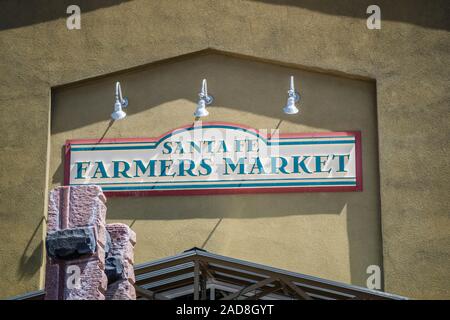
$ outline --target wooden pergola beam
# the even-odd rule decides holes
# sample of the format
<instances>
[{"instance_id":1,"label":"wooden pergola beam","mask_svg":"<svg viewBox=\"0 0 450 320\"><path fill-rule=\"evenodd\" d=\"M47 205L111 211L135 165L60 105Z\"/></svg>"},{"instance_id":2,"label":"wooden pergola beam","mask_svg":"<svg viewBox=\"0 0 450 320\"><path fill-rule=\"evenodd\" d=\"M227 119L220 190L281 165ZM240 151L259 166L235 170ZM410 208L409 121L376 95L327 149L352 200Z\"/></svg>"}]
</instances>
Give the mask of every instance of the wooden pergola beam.
<instances>
[{"instance_id":1,"label":"wooden pergola beam","mask_svg":"<svg viewBox=\"0 0 450 320\"><path fill-rule=\"evenodd\" d=\"M215 277L211 271L209 266L208 265L208 264L203 261L199 261L199 263L202 274L205 274L207 278L214 279Z\"/></svg>"},{"instance_id":2,"label":"wooden pergola beam","mask_svg":"<svg viewBox=\"0 0 450 320\"><path fill-rule=\"evenodd\" d=\"M274 278L268 278L263 280L249 286L245 287L240 290L225 297L220 300L232 300L246 293L259 288L267 285L276 281L278 280Z\"/></svg>"},{"instance_id":3,"label":"wooden pergola beam","mask_svg":"<svg viewBox=\"0 0 450 320\"><path fill-rule=\"evenodd\" d=\"M134 285L136 292L141 296L146 298L150 300L170 300L170 299L161 294L156 293L152 291L145 289L137 285Z\"/></svg>"},{"instance_id":4,"label":"wooden pergola beam","mask_svg":"<svg viewBox=\"0 0 450 320\"><path fill-rule=\"evenodd\" d=\"M226 274L240 277L256 281L260 281L264 279L265 279L264 275L259 275L261 276L250 274L244 271L240 272L240 271L233 270L216 265L211 265L210 268L213 272L218 272Z\"/></svg>"},{"instance_id":5,"label":"wooden pergola beam","mask_svg":"<svg viewBox=\"0 0 450 320\"><path fill-rule=\"evenodd\" d=\"M312 299L305 291L301 289L290 281L286 281L288 280L281 279L281 281L297 295L301 298L305 300L312 300Z\"/></svg>"},{"instance_id":6,"label":"wooden pergola beam","mask_svg":"<svg viewBox=\"0 0 450 320\"><path fill-rule=\"evenodd\" d=\"M282 286L282 290L285 296L291 296L291 294L290 294L288 289L286 285L282 282L280 282L281 286Z\"/></svg>"},{"instance_id":7,"label":"wooden pergola beam","mask_svg":"<svg viewBox=\"0 0 450 320\"><path fill-rule=\"evenodd\" d=\"M180 265L186 263L193 262L193 261L195 257L194 253L189 255L185 256L167 261L156 264L157 263L153 263L149 265L142 265L135 268L135 276L151 272L160 270L174 266Z\"/></svg>"},{"instance_id":8,"label":"wooden pergola beam","mask_svg":"<svg viewBox=\"0 0 450 320\"><path fill-rule=\"evenodd\" d=\"M194 262L194 300L199 300L200 284L200 267L199 262L200 261L196 260Z\"/></svg>"},{"instance_id":9,"label":"wooden pergola beam","mask_svg":"<svg viewBox=\"0 0 450 320\"><path fill-rule=\"evenodd\" d=\"M151 276L144 274L140 274L138 280L136 280L136 283L141 284L145 284L151 282L155 282L169 278L175 277L177 276L186 274L194 271L193 265L182 269L165 273Z\"/></svg>"},{"instance_id":10,"label":"wooden pergola beam","mask_svg":"<svg viewBox=\"0 0 450 320\"><path fill-rule=\"evenodd\" d=\"M283 288L282 287L280 284L278 284L273 287L270 287L263 290L254 295L249 297L246 299L244 300L257 300L267 295L275 292Z\"/></svg>"},{"instance_id":11,"label":"wooden pergola beam","mask_svg":"<svg viewBox=\"0 0 450 320\"><path fill-rule=\"evenodd\" d=\"M301 276L296 277L294 276L282 274L282 275L275 271L262 269L259 267L246 264L241 264L237 262L224 260L224 259L212 256L199 255L197 259L204 261L208 263L212 263L233 268L239 269L256 273L271 277L281 277L289 281L300 282L306 285L309 285L317 288L318 289L322 288L322 289L335 291L340 292L346 295L356 296L360 299L391 299L380 295L375 296L376 293L373 294L371 293L353 289L342 286L338 287L332 284L325 282L320 282ZM325 292L322 294L327 295L327 293ZM341 297L342 299L347 297Z\"/></svg>"}]
</instances>

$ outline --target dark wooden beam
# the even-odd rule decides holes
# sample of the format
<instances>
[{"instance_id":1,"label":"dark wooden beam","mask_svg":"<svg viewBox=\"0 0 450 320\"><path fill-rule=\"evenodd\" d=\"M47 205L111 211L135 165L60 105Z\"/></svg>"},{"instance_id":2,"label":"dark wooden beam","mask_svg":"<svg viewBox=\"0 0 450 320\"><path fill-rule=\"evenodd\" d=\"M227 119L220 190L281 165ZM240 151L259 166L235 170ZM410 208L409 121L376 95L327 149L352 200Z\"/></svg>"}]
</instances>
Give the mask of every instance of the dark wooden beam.
<instances>
[{"instance_id":1,"label":"dark wooden beam","mask_svg":"<svg viewBox=\"0 0 450 320\"><path fill-rule=\"evenodd\" d=\"M139 280L136 280L137 285L141 285L149 283L153 283L158 281L167 279L181 275L193 272L194 270L193 266L189 267L188 267L178 270L169 272L151 276L151 275L142 274L139 276Z\"/></svg>"},{"instance_id":2,"label":"dark wooden beam","mask_svg":"<svg viewBox=\"0 0 450 320\"><path fill-rule=\"evenodd\" d=\"M212 279L216 278L215 277L210 269L210 268L209 264L204 262L205 261L199 261L199 263L202 274L205 274L206 277Z\"/></svg>"},{"instance_id":3,"label":"dark wooden beam","mask_svg":"<svg viewBox=\"0 0 450 320\"><path fill-rule=\"evenodd\" d=\"M201 300L207 300L207 279L206 275L202 273L201 277L200 278L201 296Z\"/></svg>"},{"instance_id":4,"label":"dark wooden beam","mask_svg":"<svg viewBox=\"0 0 450 320\"><path fill-rule=\"evenodd\" d=\"M186 286L192 286L193 282L193 278L191 277L189 278L183 279L165 284L157 287L153 287L152 289L153 291L158 293L160 292L164 292L170 290L175 289Z\"/></svg>"},{"instance_id":5,"label":"dark wooden beam","mask_svg":"<svg viewBox=\"0 0 450 320\"><path fill-rule=\"evenodd\" d=\"M182 257L176 259L170 260L156 264L142 265L135 267L135 275L138 275L164 269L170 267L190 262L193 262L195 255L190 255Z\"/></svg>"},{"instance_id":6,"label":"dark wooden beam","mask_svg":"<svg viewBox=\"0 0 450 320\"><path fill-rule=\"evenodd\" d=\"M136 292L138 295L146 298L150 300L170 300L170 299L161 294L156 293L152 291L145 289L137 285L134 285Z\"/></svg>"},{"instance_id":7,"label":"dark wooden beam","mask_svg":"<svg viewBox=\"0 0 450 320\"><path fill-rule=\"evenodd\" d=\"M199 300L200 281L199 277L200 277L199 261L195 260L197 261L194 261L194 300Z\"/></svg>"},{"instance_id":8,"label":"dark wooden beam","mask_svg":"<svg viewBox=\"0 0 450 320\"><path fill-rule=\"evenodd\" d=\"M215 278L216 280L220 282L225 283L236 285L242 287L246 287L253 284L254 282L249 281L245 281L243 280L230 277L223 275L221 275L217 274Z\"/></svg>"},{"instance_id":9,"label":"dark wooden beam","mask_svg":"<svg viewBox=\"0 0 450 320\"><path fill-rule=\"evenodd\" d=\"M289 281L301 283L315 287L319 290L321 288L334 291L341 292L348 295L355 296L359 299L389 299L389 298L380 296L376 296L370 293L352 289L341 286L337 286L333 284L328 283L307 278L308 277L285 275L287 274L281 274L275 271L263 269L258 267L226 260L219 258L208 256L197 256L198 259L206 262L248 271L268 276L269 277L281 278L285 279ZM327 296L327 292L322 295ZM344 299L348 299L345 296Z\"/></svg>"},{"instance_id":10,"label":"dark wooden beam","mask_svg":"<svg viewBox=\"0 0 450 320\"><path fill-rule=\"evenodd\" d=\"M268 278L263 280L249 286L245 287L240 290L225 297L220 300L232 300L248 292L255 290L259 288L267 285L276 281L278 280L273 278L272 278Z\"/></svg>"},{"instance_id":11,"label":"dark wooden beam","mask_svg":"<svg viewBox=\"0 0 450 320\"><path fill-rule=\"evenodd\" d=\"M266 278L263 276L259 276L251 274L246 273L245 270L240 271L232 270L218 266L212 265L210 267L210 271L211 270L215 272L218 272L231 275L238 276L242 278L244 278L256 281L260 281Z\"/></svg>"},{"instance_id":12,"label":"dark wooden beam","mask_svg":"<svg viewBox=\"0 0 450 320\"><path fill-rule=\"evenodd\" d=\"M257 300L267 295L275 292L283 288L282 287L282 286L278 284L273 287L269 287L263 290L262 290L256 294L247 298L247 299L244 300Z\"/></svg>"},{"instance_id":13,"label":"dark wooden beam","mask_svg":"<svg viewBox=\"0 0 450 320\"><path fill-rule=\"evenodd\" d=\"M307 300L312 300L312 298L304 291L290 281L286 281L282 279L280 280L283 281L287 287L291 289L298 296L302 299Z\"/></svg>"},{"instance_id":14,"label":"dark wooden beam","mask_svg":"<svg viewBox=\"0 0 450 320\"><path fill-rule=\"evenodd\" d=\"M281 286L282 286L282 290L285 296L289 296L290 297L291 295L286 285L282 282L280 282Z\"/></svg>"}]
</instances>

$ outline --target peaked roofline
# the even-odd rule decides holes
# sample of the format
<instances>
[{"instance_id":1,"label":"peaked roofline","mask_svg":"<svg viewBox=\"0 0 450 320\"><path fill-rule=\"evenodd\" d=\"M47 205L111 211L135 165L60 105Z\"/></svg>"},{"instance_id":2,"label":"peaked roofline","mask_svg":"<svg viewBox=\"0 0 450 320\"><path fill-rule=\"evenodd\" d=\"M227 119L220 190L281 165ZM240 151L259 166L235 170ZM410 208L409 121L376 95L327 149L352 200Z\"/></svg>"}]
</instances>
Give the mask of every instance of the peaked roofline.
<instances>
[{"instance_id":1,"label":"peaked roofline","mask_svg":"<svg viewBox=\"0 0 450 320\"><path fill-rule=\"evenodd\" d=\"M408 298L403 296L370 289L359 286L344 283L325 279L300 273L285 270L256 263L211 253L205 250L194 247L182 253L172 256L136 265L135 270L136 274L143 273L152 270L156 270L158 266L167 265L177 265L188 261L192 261L197 258L201 259L204 258L210 262L221 262L238 268L243 267L247 271L263 271L267 274L286 276L297 283L303 283L307 285L312 284L325 290L330 290L344 293L345 294L360 294L366 296L370 296L374 299L379 298L383 299L404 300L408 300Z\"/></svg>"},{"instance_id":2,"label":"peaked roofline","mask_svg":"<svg viewBox=\"0 0 450 320\"><path fill-rule=\"evenodd\" d=\"M243 260L212 253L198 247L194 247L179 254L148 262L135 265L136 283L137 286L145 286L152 283L151 279L156 277L164 282L175 277L171 274L176 270L177 274L187 275L191 273L193 268L198 262L215 266L223 271L227 270L242 277L249 276L259 276L266 281L272 279L285 279L296 287L298 286L299 291L304 292L311 290L315 292L322 292L322 297L326 298L327 294L332 296L336 299L368 299L409 300L406 297L339 282L281 269ZM8 298L11 300L37 300L44 299L45 295L44 289ZM141 289L143 292L148 291L145 289Z\"/></svg>"}]
</instances>

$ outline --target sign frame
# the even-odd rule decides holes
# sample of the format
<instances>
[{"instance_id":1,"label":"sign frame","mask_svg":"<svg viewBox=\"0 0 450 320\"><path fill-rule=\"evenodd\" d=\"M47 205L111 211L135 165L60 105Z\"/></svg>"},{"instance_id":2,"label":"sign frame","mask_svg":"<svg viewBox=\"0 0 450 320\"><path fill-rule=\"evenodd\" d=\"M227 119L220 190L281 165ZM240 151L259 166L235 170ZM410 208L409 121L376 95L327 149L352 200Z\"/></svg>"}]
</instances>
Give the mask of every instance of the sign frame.
<instances>
[{"instance_id":1,"label":"sign frame","mask_svg":"<svg viewBox=\"0 0 450 320\"><path fill-rule=\"evenodd\" d=\"M352 186L332 186L312 187L292 186L294 187L234 188L225 189L223 188L217 188L186 190L152 190L130 191L104 191L104 194L109 197L150 196L178 196L201 195L249 194L254 193L289 193L298 192L302 193L307 192L348 192L363 191L362 154L361 131L344 131L332 132L294 133L279 133L278 138L323 138L331 135L334 137L346 137L351 136L355 137L355 169L356 185ZM195 124L189 124L168 131L157 137L147 138L121 138L87 139L72 139L66 140L64 147L64 186L70 186L70 179L71 147L74 144L99 144L129 142L149 142L154 143L160 141L177 132L188 129L195 126ZM245 125L227 122L202 122L201 126L229 126L239 128L246 131L250 131L270 141L270 135L266 135L258 130Z\"/></svg>"}]
</instances>

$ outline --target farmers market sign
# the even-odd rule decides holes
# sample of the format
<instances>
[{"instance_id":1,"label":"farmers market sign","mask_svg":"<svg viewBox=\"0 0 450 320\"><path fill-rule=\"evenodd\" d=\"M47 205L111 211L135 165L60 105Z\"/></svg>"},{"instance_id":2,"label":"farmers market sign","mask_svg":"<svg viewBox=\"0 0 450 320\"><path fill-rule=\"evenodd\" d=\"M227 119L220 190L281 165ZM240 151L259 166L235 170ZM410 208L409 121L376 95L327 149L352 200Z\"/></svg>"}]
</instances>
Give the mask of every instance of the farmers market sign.
<instances>
[{"instance_id":1,"label":"farmers market sign","mask_svg":"<svg viewBox=\"0 0 450 320\"><path fill-rule=\"evenodd\" d=\"M260 192L345 191L358 191L362 189L361 180L361 144L359 132L294 133L280 134L275 131L258 130L234 124L233 123L197 123L193 125L175 129L156 138L111 139L95 140L70 140L66 142L65 185L78 185L95 184L101 186L104 192L110 195L202 194Z\"/></svg>"}]
</instances>

